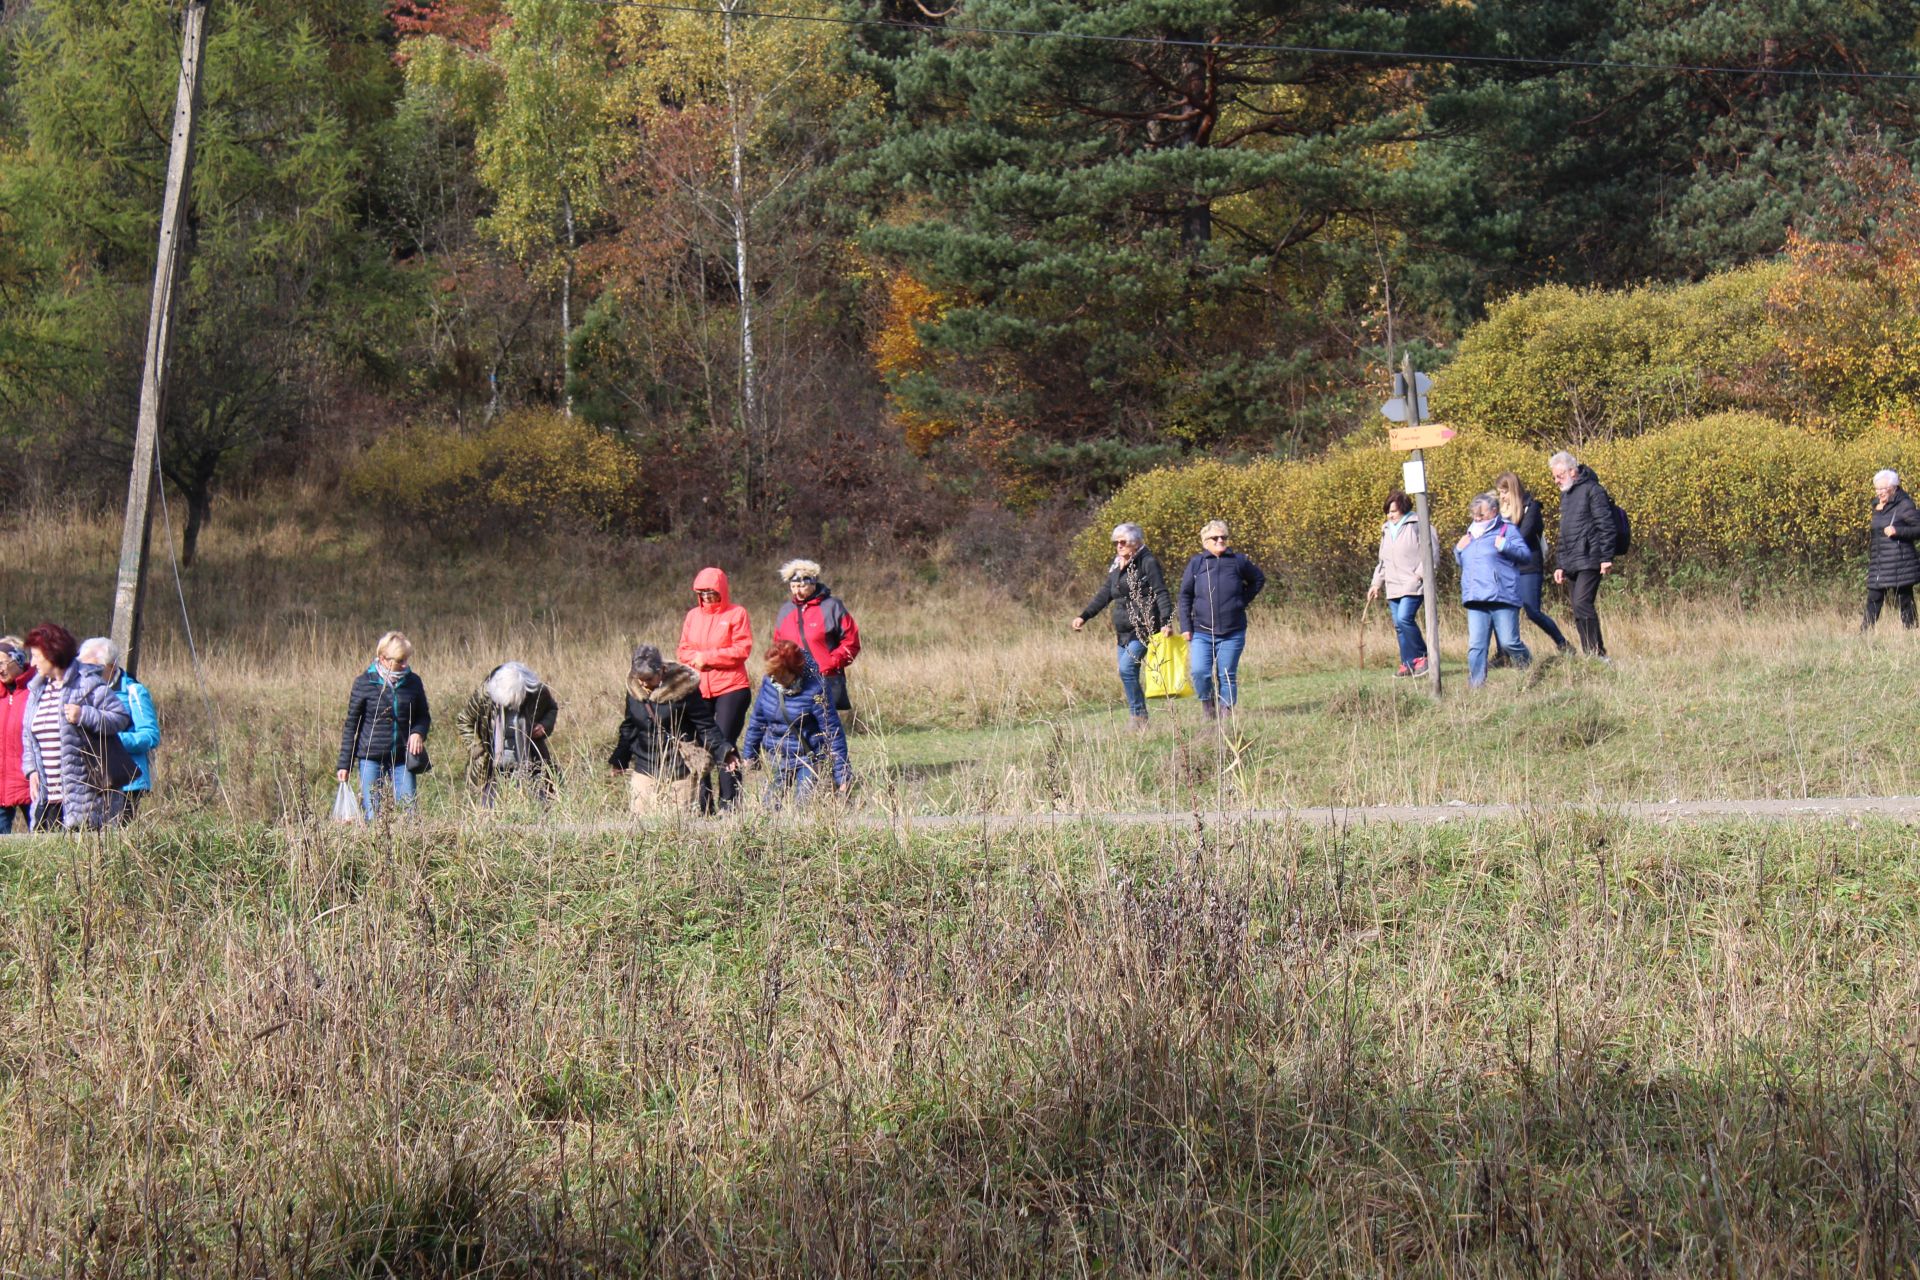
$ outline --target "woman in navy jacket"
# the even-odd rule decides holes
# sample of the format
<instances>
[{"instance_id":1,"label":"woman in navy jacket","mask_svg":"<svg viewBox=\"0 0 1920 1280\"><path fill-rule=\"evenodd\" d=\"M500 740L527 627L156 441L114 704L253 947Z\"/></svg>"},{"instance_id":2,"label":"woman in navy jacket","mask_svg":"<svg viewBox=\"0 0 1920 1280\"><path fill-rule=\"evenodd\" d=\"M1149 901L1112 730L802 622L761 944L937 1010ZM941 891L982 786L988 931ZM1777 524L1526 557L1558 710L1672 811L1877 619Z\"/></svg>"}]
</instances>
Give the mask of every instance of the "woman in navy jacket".
<instances>
[{"instance_id":1,"label":"woman in navy jacket","mask_svg":"<svg viewBox=\"0 0 1920 1280\"><path fill-rule=\"evenodd\" d=\"M1229 718L1237 701L1237 669L1245 644L1248 606L1265 585L1265 575L1246 555L1230 549L1230 532L1225 521L1211 520L1201 530L1202 552L1194 556L1185 568L1179 592L1178 612L1182 633L1190 643L1190 667L1193 684L1205 717Z\"/></svg>"},{"instance_id":2,"label":"woman in navy jacket","mask_svg":"<svg viewBox=\"0 0 1920 1280\"><path fill-rule=\"evenodd\" d=\"M1501 518L1496 494L1486 493L1475 498L1471 505L1472 522L1455 546L1455 558L1460 567L1462 601L1467 610L1469 638L1468 661L1470 688L1485 684L1489 633L1497 633L1501 648L1510 655L1516 668L1529 666L1532 655L1520 637L1521 577L1533 556L1518 527Z\"/></svg>"},{"instance_id":3,"label":"woman in navy jacket","mask_svg":"<svg viewBox=\"0 0 1920 1280\"><path fill-rule=\"evenodd\" d=\"M772 643L765 656L766 671L750 714L739 760L751 764L764 753L774 766L775 778L769 799L776 805L789 792L798 801L807 801L824 771L830 770L835 789L843 793L851 786L850 763L845 734L826 682L798 644L783 640Z\"/></svg>"}]
</instances>

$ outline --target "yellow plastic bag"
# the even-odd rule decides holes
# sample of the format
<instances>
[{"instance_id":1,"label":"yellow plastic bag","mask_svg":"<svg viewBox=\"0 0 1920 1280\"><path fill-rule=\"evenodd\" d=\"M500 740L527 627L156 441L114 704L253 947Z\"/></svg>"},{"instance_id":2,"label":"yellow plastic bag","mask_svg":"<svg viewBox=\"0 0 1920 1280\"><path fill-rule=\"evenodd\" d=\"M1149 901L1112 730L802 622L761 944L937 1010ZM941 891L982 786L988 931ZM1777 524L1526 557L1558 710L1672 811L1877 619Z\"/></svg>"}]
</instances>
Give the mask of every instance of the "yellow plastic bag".
<instances>
[{"instance_id":1,"label":"yellow plastic bag","mask_svg":"<svg viewBox=\"0 0 1920 1280\"><path fill-rule=\"evenodd\" d=\"M1146 698L1189 697L1194 693L1189 671L1189 642L1179 634L1155 633L1150 640L1141 667L1141 677Z\"/></svg>"}]
</instances>

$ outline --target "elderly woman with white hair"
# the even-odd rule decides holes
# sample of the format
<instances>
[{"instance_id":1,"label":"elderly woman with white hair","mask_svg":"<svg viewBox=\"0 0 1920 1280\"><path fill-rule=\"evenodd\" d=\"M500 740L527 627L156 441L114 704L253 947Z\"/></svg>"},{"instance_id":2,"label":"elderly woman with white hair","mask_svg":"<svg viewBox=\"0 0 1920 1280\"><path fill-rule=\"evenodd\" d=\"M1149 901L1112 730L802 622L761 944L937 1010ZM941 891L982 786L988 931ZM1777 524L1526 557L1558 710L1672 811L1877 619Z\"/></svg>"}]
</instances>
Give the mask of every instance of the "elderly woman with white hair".
<instances>
[{"instance_id":1,"label":"elderly woman with white hair","mask_svg":"<svg viewBox=\"0 0 1920 1280\"><path fill-rule=\"evenodd\" d=\"M1914 586L1920 583L1920 553L1914 545L1920 538L1920 509L1901 486L1898 474L1885 468L1873 476L1875 499L1871 513L1866 603L1861 630L1874 628L1886 596L1890 591L1898 601L1903 625L1910 629L1916 625Z\"/></svg>"},{"instance_id":2,"label":"elderly woman with white hair","mask_svg":"<svg viewBox=\"0 0 1920 1280\"><path fill-rule=\"evenodd\" d=\"M1205 718L1229 720L1237 703L1237 669L1245 645L1249 606L1265 584L1265 576L1249 557L1231 548L1230 529L1224 520L1213 519L1201 529L1201 550L1186 565L1179 592L1177 613L1183 635L1190 643L1190 675Z\"/></svg>"},{"instance_id":3,"label":"elderly woman with white hair","mask_svg":"<svg viewBox=\"0 0 1920 1280\"><path fill-rule=\"evenodd\" d=\"M1070 625L1076 632L1111 604L1117 651L1117 667L1133 728L1144 728L1148 719L1148 707L1139 671L1152 635L1170 631L1175 609L1158 559L1145 547L1145 534L1140 525L1129 522L1115 526L1112 535L1114 556L1102 586Z\"/></svg>"},{"instance_id":4,"label":"elderly woman with white hair","mask_svg":"<svg viewBox=\"0 0 1920 1280\"><path fill-rule=\"evenodd\" d=\"M861 651L860 633L852 615L821 579L821 566L808 559L793 559L780 566L779 577L789 590L790 599L783 604L774 626L771 640L795 643L809 657L823 678L836 712L851 711L845 671Z\"/></svg>"},{"instance_id":5,"label":"elderly woman with white hair","mask_svg":"<svg viewBox=\"0 0 1920 1280\"><path fill-rule=\"evenodd\" d=\"M119 647L110 637L94 637L82 642L79 651L79 662L98 666L102 683L121 697L131 717L131 725L117 736L131 758L135 771L134 779L118 789L125 795L123 818L130 821L152 789L151 753L161 744L161 731L150 690L120 666L122 655Z\"/></svg>"},{"instance_id":6,"label":"elderly woman with white hair","mask_svg":"<svg viewBox=\"0 0 1920 1280\"><path fill-rule=\"evenodd\" d=\"M509 661L494 668L455 719L457 733L468 752L466 778L480 792L482 805L490 807L501 781L523 780L543 799L551 799L554 792L550 740L557 724L558 702L548 685L525 664Z\"/></svg>"}]
</instances>

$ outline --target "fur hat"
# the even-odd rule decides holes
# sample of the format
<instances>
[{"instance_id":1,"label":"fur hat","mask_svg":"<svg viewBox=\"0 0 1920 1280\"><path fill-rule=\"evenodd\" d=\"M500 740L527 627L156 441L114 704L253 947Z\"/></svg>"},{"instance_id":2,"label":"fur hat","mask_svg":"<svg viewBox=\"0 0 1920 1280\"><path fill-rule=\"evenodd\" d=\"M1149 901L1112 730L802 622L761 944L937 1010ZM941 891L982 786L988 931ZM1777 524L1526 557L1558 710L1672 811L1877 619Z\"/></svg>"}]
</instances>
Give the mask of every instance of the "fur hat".
<instances>
[{"instance_id":1,"label":"fur hat","mask_svg":"<svg viewBox=\"0 0 1920 1280\"><path fill-rule=\"evenodd\" d=\"M817 581L821 575L821 566L815 561L804 559L793 559L784 563L778 571L780 580L784 583L789 583L798 578L810 578Z\"/></svg>"}]
</instances>

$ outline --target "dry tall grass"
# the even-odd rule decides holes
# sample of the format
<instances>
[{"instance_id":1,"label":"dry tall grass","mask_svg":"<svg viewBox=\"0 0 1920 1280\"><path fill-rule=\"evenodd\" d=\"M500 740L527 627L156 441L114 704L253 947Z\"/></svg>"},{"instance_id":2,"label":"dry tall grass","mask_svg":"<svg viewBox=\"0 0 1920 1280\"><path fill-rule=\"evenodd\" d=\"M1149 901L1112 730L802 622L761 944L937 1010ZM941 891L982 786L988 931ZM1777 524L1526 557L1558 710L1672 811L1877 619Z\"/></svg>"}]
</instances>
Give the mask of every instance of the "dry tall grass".
<instances>
[{"instance_id":1,"label":"dry tall grass","mask_svg":"<svg viewBox=\"0 0 1920 1280\"><path fill-rule=\"evenodd\" d=\"M461 822L453 767L433 776L425 821L341 832L319 821L345 686L382 628L412 631L427 683L445 710L499 657L528 658L563 692L561 818L604 818L618 808L597 761L610 742L627 644L673 639L693 552L583 545L412 561L308 505L223 512L190 585L217 716L209 721L161 591L149 671L168 723L160 805L138 827L99 839L0 840L0 1274L368 1276L531 1275L1894 1275L1920 1262L1920 1188L1914 1182L1920 873L1910 832L1894 825L1631 827L1594 813L1545 808L1514 824L1328 833L1274 826L1125 831L1080 823L904 836L839 815L667 825ZM1559 664L1437 708L1357 661L1350 618L1261 616L1242 734L1199 736L1185 707L1140 739L1120 729L1108 641L1064 630L1077 599L1031 609L977 579L870 564L836 576L870 640L856 671L863 812L1417 799L1909 790L1906 635L1853 638L1839 601L1757 615L1697 603L1612 618L1617 668ZM106 521L28 522L0 574L8 629L49 616L100 628L116 539ZM764 627L778 584L735 574ZM212 785L214 723L231 813Z\"/></svg>"},{"instance_id":2,"label":"dry tall grass","mask_svg":"<svg viewBox=\"0 0 1920 1280\"><path fill-rule=\"evenodd\" d=\"M911 564L829 565L829 579L859 617L866 647L852 674L865 735L855 741L861 806L875 813L1477 801L1613 800L1909 792L1920 788L1899 742L1907 714L1886 692L1904 685L1913 645L1891 625L1867 641L1854 635L1853 602L1842 594L1751 610L1721 600L1654 601L1604 597L1615 670L1574 662L1547 664L1527 681L1504 673L1479 697L1465 691L1458 608L1445 610L1442 625L1455 671L1451 698L1439 709L1387 678L1394 642L1379 606L1364 617L1330 605L1260 612L1243 670L1247 700L1239 735L1227 742L1203 736L1192 703L1159 708L1159 729L1142 742L1125 734L1104 621L1075 636L1064 625L1084 598L1078 586L1027 604L978 575ZM416 663L450 731L451 713L495 661L519 657L546 675L565 701L556 748L567 775L558 816L595 821L618 817L621 800L601 768L619 718L627 650L641 640L672 648L701 553L680 545L630 549L583 539L493 552L383 544L309 494L302 502L239 504L208 531L187 588L209 683L203 703L164 568L154 581L147 674L162 707L169 742L159 759L161 801L179 814L229 803L245 818L302 816L326 801L345 690L381 630L400 626L417 641ZM118 533L110 519L42 516L22 522L0 575L0 623L14 630L51 615L83 632L105 628ZM765 640L782 594L768 563L727 565ZM463 813L466 799L451 769L428 780L427 812ZM226 791L212 787L216 727ZM451 733L441 733L439 758L456 764Z\"/></svg>"}]
</instances>

